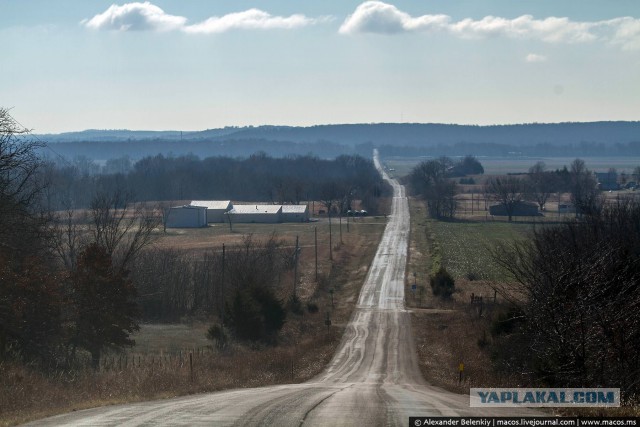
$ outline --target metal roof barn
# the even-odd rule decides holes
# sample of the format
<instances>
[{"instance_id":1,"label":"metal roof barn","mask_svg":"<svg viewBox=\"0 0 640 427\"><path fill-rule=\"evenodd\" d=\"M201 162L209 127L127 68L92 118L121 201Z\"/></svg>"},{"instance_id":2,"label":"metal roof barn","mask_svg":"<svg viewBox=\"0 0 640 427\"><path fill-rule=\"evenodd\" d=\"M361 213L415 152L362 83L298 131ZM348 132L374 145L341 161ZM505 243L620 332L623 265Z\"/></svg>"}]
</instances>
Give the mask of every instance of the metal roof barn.
<instances>
[{"instance_id":1,"label":"metal roof barn","mask_svg":"<svg viewBox=\"0 0 640 427\"><path fill-rule=\"evenodd\" d=\"M203 206L207 208L206 214L208 223L220 223L225 222L226 218L224 214L233 208L233 206L230 200L220 201L211 201L195 200L190 203L191 206Z\"/></svg>"},{"instance_id":2,"label":"metal roof barn","mask_svg":"<svg viewBox=\"0 0 640 427\"><path fill-rule=\"evenodd\" d=\"M304 204L305 205L282 205L282 222L309 222L309 210L308 205Z\"/></svg>"},{"instance_id":3,"label":"metal roof barn","mask_svg":"<svg viewBox=\"0 0 640 427\"><path fill-rule=\"evenodd\" d=\"M234 205L232 209L225 214L231 219L231 223L278 223L282 221L282 205Z\"/></svg>"},{"instance_id":4,"label":"metal roof barn","mask_svg":"<svg viewBox=\"0 0 640 427\"><path fill-rule=\"evenodd\" d=\"M207 226L207 208L203 206L198 206L184 205L186 206L170 207L166 223L166 228L198 228Z\"/></svg>"}]
</instances>

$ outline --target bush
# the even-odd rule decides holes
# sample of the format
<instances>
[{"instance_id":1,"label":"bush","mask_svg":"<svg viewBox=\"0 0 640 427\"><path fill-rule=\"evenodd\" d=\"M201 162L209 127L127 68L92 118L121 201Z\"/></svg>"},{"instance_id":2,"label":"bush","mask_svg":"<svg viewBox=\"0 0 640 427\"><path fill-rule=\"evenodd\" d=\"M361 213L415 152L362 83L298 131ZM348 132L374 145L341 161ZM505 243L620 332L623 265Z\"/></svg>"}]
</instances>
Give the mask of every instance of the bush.
<instances>
[{"instance_id":1,"label":"bush","mask_svg":"<svg viewBox=\"0 0 640 427\"><path fill-rule=\"evenodd\" d=\"M444 267L440 267L436 274L430 278L430 283L432 290L433 294L442 298L450 298L455 290L455 282L452 276L448 273Z\"/></svg>"},{"instance_id":2,"label":"bush","mask_svg":"<svg viewBox=\"0 0 640 427\"><path fill-rule=\"evenodd\" d=\"M292 296L288 304L289 312L290 310L293 314L300 315L304 314L302 303L299 297L297 296Z\"/></svg>"},{"instance_id":3,"label":"bush","mask_svg":"<svg viewBox=\"0 0 640 427\"><path fill-rule=\"evenodd\" d=\"M222 347L224 346L228 339L227 334L222 326L218 324L213 324L208 330L206 336L209 339L213 341L217 341L218 345Z\"/></svg>"},{"instance_id":4,"label":"bush","mask_svg":"<svg viewBox=\"0 0 640 427\"><path fill-rule=\"evenodd\" d=\"M520 324L524 322L524 316L523 312L519 309L514 307L506 312L502 312L498 314L497 318L492 322L491 327L491 334L495 336L512 333L516 328Z\"/></svg>"},{"instance_id":5,"label":"bush","mask_svg":"<svg viewBox=\"0 0 640 427\"><path fill-rule=\"evenodd\" d=\"M319 308L317 304L313 302L307 302L307 311L312 314L314 314L318 312L319 310Z\"/></svg>"},{"instance_id":6,"label":"bush","mask_svg":"<svg viewBox=\"0 0 640 427\"><path fill-rule=\"evenodd\" d=\"M465 274L465 278L470 281L473 281L481 279L481 276L477 273L473 271L469 271Z\"/></svg>"},{"instance_id":7,"label":"bush","mask_svg":"<svg viewBox=\"0 0 640 427\"><path fill-rule=\"evenodd\" d=\"M231 326L237 338L252 341L268 341L273 342L277 333L285 323L286 315L286 311L281 301L277 299L273 290L267 287L255 285L248 288L236 291L230 308Z\"/></svg>"}]
</instances>

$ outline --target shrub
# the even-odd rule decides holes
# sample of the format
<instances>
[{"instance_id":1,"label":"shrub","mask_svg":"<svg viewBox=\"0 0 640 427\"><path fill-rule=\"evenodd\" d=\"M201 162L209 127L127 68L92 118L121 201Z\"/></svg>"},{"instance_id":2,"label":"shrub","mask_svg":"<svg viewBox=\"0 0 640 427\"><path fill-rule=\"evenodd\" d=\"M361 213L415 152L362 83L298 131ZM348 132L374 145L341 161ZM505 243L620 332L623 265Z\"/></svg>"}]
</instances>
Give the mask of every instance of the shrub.
<instances>
[{"instance_id":1,"label":"shrub","mask_svg":"<svg viewBox=\"0 0 640 427\"><path fill-rule=\"evenodd\" d=\"M223 326L218 324L213 324L208 330L206 336L209 340L216 341L218 346L222 348L227 344L228 338L227 334Z\"/></svg>"},{"instance_id":2,"label":"shrub","mask_svg":"<svg viewBox=\"0 0 640 427\"><path fill-rule=\"evenodd\" d=\"M524 315L522 311L514 307L507 311L499 313L496 319L492 322L491 327L491 334L495 336L512 333L518 325L524 321Z\"/></svg>"},{"instance_id":3,"label":"shrub","mask_svg":"<svg viewBox=\"0 0 640 427\"><path fill-rule=\"evenodd\" d=\"M319 310L319 308L317 304L313 302L307 302L307 311L312 314L314 314L318 312Z\"/></svg>"},{"instance_id":4,"label":"shrub","mask_svg":"<svg viewBox=\"0 0 640 427\"><path fill-rule=\"evenodd\" d=\"M469 271L465 274L465 278L470 281L478 280L482 277L479 274L473 271Z\"/></svg>"},{"instance_id":5,"label":"shrub","mask_svg":"<svg viewBox=\"0 0 640 427\"><path fill-rule=\"evenodd\" d=\"M274 341L277 333L285 323L286 315L286 311L281 301L277 299L272 289L264 286L255 285L241 290L237 290L234 296L232 304L230 308L231 326L237 338L252 341Z\"/></svg>"},{"instance_id":6,"label":"shrub","mask_svg":"<svg viewBox=\"0 0 640 427\"><path fill-rule=\"evenodd\" d=\"M300 315L304 314L302 303L299 297L297 296L292 296L289 301L288 305L289 311L291 311L293 314Z\"/></svg>"},{"instance_id":7,"label":"shrub","mask_svg":"<svg viewBox=\"0 0 640 427\"><path fill-rule=\"evenodd\" d=\"M440 267L438 271L430 279L430 283L432 290L433 294L442 298L450 298L455 290L455 282L452 276L448 273L444 267Z\"/></svg>"}]
</instances>

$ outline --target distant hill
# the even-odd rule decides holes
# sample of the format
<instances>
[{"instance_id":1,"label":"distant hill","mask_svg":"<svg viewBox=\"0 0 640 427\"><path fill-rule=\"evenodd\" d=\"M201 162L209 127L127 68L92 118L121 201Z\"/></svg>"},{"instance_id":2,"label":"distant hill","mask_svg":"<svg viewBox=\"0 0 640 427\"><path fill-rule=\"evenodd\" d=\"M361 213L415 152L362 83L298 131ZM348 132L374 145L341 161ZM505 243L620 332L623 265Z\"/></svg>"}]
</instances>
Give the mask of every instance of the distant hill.
<instances>
[{"instance_id":1,"label":"distant hill","mask_svg":"<svg viewBox=\"0 0 640 427\"><path fill-rule=\"evenodd\" d=\"M487 126L444 124L403 124L395 123L323 125L307 127L275 126L235 127L186 132L166 131L90 130L50 135L37 135L41 139L55 145L55 150L66 156L83 155L96 159L118 157L126 153L135 158L161 153L185 154L192 153L202 157L216 155L245 156L259 150L275 156L312 153L324 157L365 151L374 146L385 147L385 153L437 154L480 153L503 154L514 151L532 154L555 155L566 152L578 155L600 155L604 152L619 155L640 152L640 122L617 121L609 122L497 125Z\"/></svg>"}]
</instances>

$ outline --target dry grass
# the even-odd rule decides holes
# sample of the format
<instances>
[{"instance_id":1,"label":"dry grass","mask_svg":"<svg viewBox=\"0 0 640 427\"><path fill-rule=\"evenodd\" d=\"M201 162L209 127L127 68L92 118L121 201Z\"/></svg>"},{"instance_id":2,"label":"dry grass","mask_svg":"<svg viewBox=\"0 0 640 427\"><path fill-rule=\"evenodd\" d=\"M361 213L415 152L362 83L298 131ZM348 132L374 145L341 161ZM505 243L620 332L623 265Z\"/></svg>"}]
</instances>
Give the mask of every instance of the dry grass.
<instances>
[{"instance_id":1,"label":"dry grass","mask_svg":"<svg viewBox=\"0 0 640 427\"><path fill-rule=\"evenodd\" d=\"M107 355L104 359L100 372L86 371L44 374L35 369L12 363L0 364L0 426L12 425L60 413L98 406L155 399L241 387L250 387L306 381L321 372L333 355L351 314L386 223L384 218L369 217L350 222L348 233L343 222L341 243L338 222L333 219L333 261L329 261L328 222L297 224L237 224L233 233L223 224L196 230L172 230L160 238L159 244L194 251L221 247L222 243L240 243L244 234L254 234L254 238L266 237L276 230L279 237L295 245L295 236L299 236L301 251L298 294L305 305L309 300L319 307L318 313L290 314L275 346L250 346L236 343L223 351L216 350L203 338L209 322L201 321L177 325L144 325L135 338L139 344L124 354ZM318 281L315 280L314 227L318 228ZM286 298L292 289L283 278L281 297ZM327 311L332 319L332 325L328 330L324 322ZM332 308L330 289L334 290L334 304ZM189 364L189 353L193 361L193 374Z\"/></svg>"}]
</instances>

